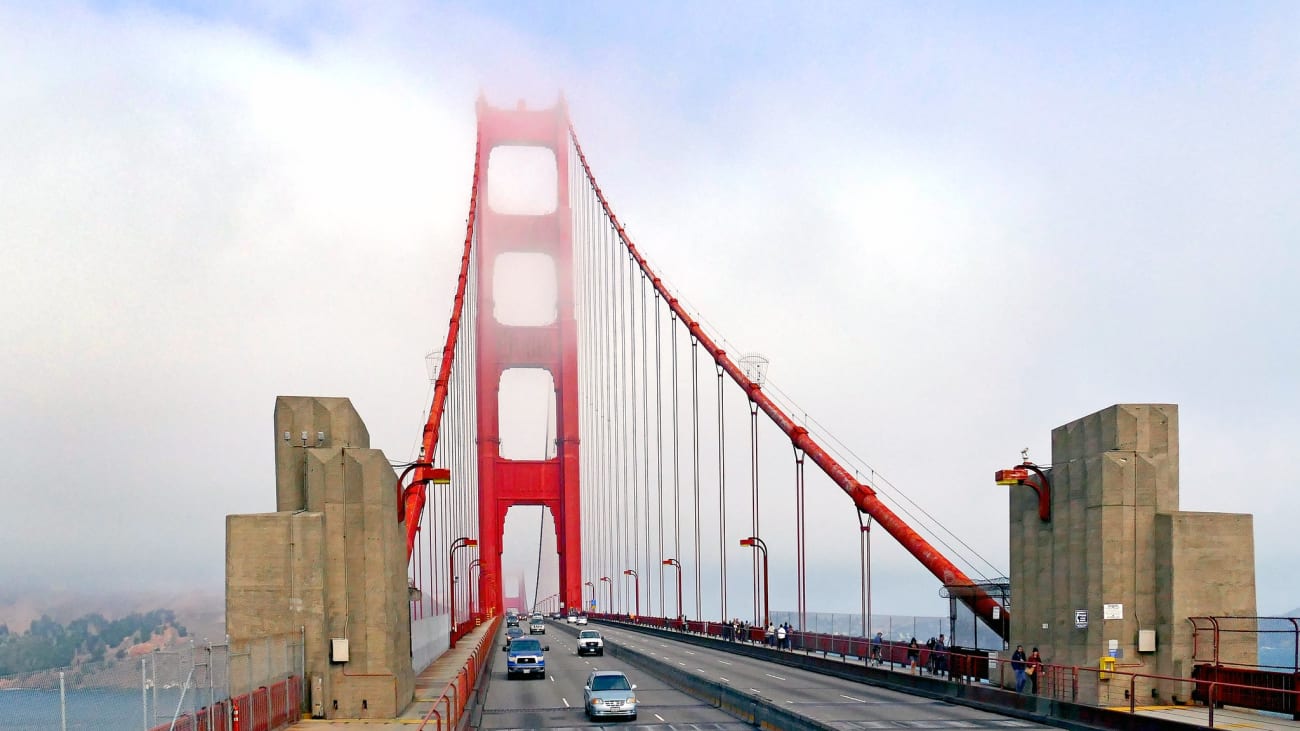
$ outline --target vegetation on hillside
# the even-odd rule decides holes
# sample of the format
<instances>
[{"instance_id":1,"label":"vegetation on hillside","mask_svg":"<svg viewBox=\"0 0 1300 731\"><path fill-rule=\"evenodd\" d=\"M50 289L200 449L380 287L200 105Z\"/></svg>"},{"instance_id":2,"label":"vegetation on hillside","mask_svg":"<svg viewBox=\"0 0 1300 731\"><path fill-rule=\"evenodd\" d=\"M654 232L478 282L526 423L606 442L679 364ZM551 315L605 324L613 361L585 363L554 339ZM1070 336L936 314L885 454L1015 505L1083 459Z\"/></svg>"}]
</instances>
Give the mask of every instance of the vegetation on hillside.
<instances>
[{"instance_id":1,"label":"vegetation on hillside","mask_svg":"<svg viewBox=\"0 0 1300 731\"><path fill-rule=\"evenodd\" d=\"M146 613L134 613L112 621L97 613L88 614L70 622L65 626L45 615L31 623L29 630L21 634L11 632L6 625L0 624L0 677L4 676L65 667L80 663L125 658L128 647L164 633L170 626L182 638L188 634L184 626L177 623L173 610L159 609Z\"/></svg>"}]
</instances>

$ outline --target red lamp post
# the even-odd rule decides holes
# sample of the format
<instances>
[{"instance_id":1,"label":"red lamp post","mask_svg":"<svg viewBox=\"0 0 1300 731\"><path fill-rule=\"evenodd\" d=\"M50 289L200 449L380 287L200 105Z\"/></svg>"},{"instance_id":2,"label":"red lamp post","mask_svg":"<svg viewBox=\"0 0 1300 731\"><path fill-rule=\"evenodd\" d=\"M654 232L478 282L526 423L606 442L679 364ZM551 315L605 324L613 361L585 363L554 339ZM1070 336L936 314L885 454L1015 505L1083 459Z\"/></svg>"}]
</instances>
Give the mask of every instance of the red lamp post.
<instances>
[{"instance_id":1,"label":"red lamp post","mask_svg":"<svg viewBox=\"0 0 1300 731\"><path fill-rule=\"evenodd\" d=\"M669 558L662 561L663 565L675 567L677 570L677 617L679 620L682 616L682 566L676 558Z\"/></svg>"},{"instance_id":2,"label":"red lamp post","mask_svg":"<svg viewBox=\"0 0 1300 731\"><path fill-rule=\"evenodd\" d=\"M477 546L477 540L466 537L460 537L453 541L449 549L449 576L451 580L449 584L450 610L450 632L449 647L455 647L457 631L455 593L455 585L456 581L454 564L456 551L461 548Z\"/></svg>"},{"instance_id":3,"label":"red lamp post","mask_svg":"<svg viewBox=\"0 0 1300 731\"><path fill-rule=\"evenodd\" d=\"M766 545L759 537L749 537L740 540L739 544L742 546L754 547L761 551L763 568L763 614L762 623L765 628L770 622L768 580L768 554Z\"/></svg>"},{"instance_id":4,"label":"red lamp post","mask_svg":"<svg viewBox=\"0 0 1300 731\"><path fill-rule=\"evenodd\" d=\"M600 577L600 582L606 582L609 591L608 596L608 603L605 613L612 614L613 607L612 604L612 580L609 576Z\"/></svg>"},{"instance_id":5,"label":"red lamp post","mask_svg":"<svg viewBox=\"0 0 1300 731\"><path fill-rule=\"evenodd\" d=\"M469 584L468 588L469 594L469 607L471 618L476 614L475 589L476 583L474 579L473 573L475 569L481 570L481 559L475 558L469 565L468 569L469 577Z\"/></svg>"},{"instance_id":6,"label":"red lamp post","mask_svg":"<svg viewBox=\"0 0 1300 731\"><path fill-rule=\"evenodd\" d=\"M639 602L640 598L639 591L639 573L634 569L625 569L623 572L624 575L628 575L634 577L635 605L635 610L636 616L640 617L640 606Z\"/></svg>"}]
</instances>

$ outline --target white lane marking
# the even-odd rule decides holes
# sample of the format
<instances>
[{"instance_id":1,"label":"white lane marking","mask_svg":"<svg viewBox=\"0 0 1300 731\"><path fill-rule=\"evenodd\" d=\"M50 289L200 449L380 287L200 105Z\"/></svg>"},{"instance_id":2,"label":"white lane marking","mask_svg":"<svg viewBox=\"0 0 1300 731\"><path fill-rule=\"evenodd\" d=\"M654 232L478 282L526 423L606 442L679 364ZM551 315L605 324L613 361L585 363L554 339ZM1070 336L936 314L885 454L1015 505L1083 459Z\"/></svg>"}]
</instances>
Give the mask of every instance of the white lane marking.
<instances>
[{"instance_id":1,"label":"white lane marking","mask_svg":"<svg viewBox=\"0 0 1300 731\"><path fill-rule=\"evenodd\" d=\"M766 676L779 680L784 681L787 679L770 673L765 673Z\"/></svg>"},{"instance_id":2,"label":"white lane marking","mask_svg":"<svg viewBox=\"0 0 1300 731\"><path fill-rule=\"evenodd\" d=\"M665 722L665 718L664 720L663 717L658 714L654 714L656 719L657 719L661 722Z\"/></svg>"},{"instance_id":3,"label":"white lane marking","mask_svg":"<svg viewBox=\"0 0 1300 731\"><path fill-rule=\"evenodd\" d=\"M687 665L685 664L687 663L679 661L679 665L683 666L683 667Z\"/></svg>"},{"instance_id":4,"label":"white lane marking","mask_svg":"<svg viewBox=\"0 0 1300 731\"><path fill-rule=\"evenodd\" d=\"M863 699L853 697L841 694L840 697L845 698L852 701L863 703L868 702Z\"/></svg>"},{"instance_id":5,"label":"white lane marking","mask_svg":"<svg viewBox=\"0 0 1300 731\"><path fill-rule=\"evenodd\" d=\"M730 662L725 660L719 660L720 663L728 665L732 665L733 663Z\"/></svg>"},{"instance_id":6,"label":"white lane marking","mask_svg":"<svg viewBox=\"0 0 1300 731\"><path fill-rule=\"evenodd\" d=\"M562 701L563 701L566 707L571 707L567 699L562 697Z\"/></svg>"},{"instance_id":7,"label":"white lane marking","mask_svg":"<svg viewBox=\"0 0 1300 731\"><path fill-rule=\"evenodd\" d=\"M720 676L719 675L720 680L721 680L724 682L730 683L731 681L727 678Z\"/></svg>"},{"instance_id":8,"label":"white lane marking","mask_svg":"<svg viewBox=\"0 0 1300 731\"><path fill-rule=\"evenodd\" d=\"M555 677L552 675L548 675L549 679L554 683L555 681Z\"/></svg>"},{"instance_id":9,"label":"white lane marking","mask_svg":"<svg viewBox=\"0 0 1300 731\"><path fill-rule=\"evenodd\" d=\"M697 668L696 671L703 674L705 671L701 668Z\"/></svg>"},{"instance_id":10,"label":"white lane marking","mask_svg":"<svg viewBox=\"0 0 1300 731\"><path fill-rule=\"evenodd\" d=\"M695 655L696 653L692 651L687 650L686 653L686 654L691 655Z\"/></svg>"},{"instance_id":11,"label":"white lane marking","mask_svg":"<svg viewBox=\"0 0 1300 731\"><path fill-rule=\"evenodd\" d=\"M666 648L669 646L666 644L661 643L660 647Z\"/></svg>"},{"instance_id":12,"label":"white lane marking","mask_svg":"<svg viewBox=\"0 0 1300 731\"><path fill-rule=\"evenodd\" d=\"M760 690L753 688L748 689L752 692L756 694L760 694L761 696L761 691L758 691Z\"/></svg>"}]
</instances>

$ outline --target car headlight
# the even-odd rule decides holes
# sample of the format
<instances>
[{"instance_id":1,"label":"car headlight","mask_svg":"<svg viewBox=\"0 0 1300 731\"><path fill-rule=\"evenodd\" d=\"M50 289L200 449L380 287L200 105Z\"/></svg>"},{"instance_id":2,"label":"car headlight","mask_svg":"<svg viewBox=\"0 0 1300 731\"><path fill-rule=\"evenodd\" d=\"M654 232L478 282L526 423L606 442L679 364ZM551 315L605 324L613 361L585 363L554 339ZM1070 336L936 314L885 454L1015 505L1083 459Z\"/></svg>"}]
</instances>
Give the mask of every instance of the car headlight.
<instances>
[{"instance_id":1,"label":"car headlight","mask_svg":"<svg viewBox=\"0 0 1300 731\"><path fill-rule=\"evenodd\" d=\"M636 704L637 700L634 696L630 696L626 701L627 704L632 705Z\"/></svg>"},{"instance_id":2,"label":"car headlight","mask_svg":"<svg viewBox=\"0 0 1300 731\"><path fill-rule=\"evenodd\" d=\"M604 701L602 699L598 698L594 698L591 702L592 705L595 706L603 705Z\"/></svg>"}]
</instances>

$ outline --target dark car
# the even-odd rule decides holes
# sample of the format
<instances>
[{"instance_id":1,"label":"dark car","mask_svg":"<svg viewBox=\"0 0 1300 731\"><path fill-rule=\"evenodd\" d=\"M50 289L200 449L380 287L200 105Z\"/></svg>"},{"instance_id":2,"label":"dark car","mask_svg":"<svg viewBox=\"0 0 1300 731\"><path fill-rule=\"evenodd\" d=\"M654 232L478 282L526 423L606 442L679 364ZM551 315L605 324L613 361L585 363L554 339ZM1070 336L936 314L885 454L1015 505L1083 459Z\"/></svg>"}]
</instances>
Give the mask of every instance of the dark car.
<instances>
[{"instance_id":1,"label":"dark car","mask_svg":"<svg viewBox=\"0 0 1300 731\"><path fill-rule=\"evenodd\" d=\"M523 635L524 633L522 629L517 624L507 628L505 634L505 643L508 648L513 640Z\"/></svg>"}]
</instances>

